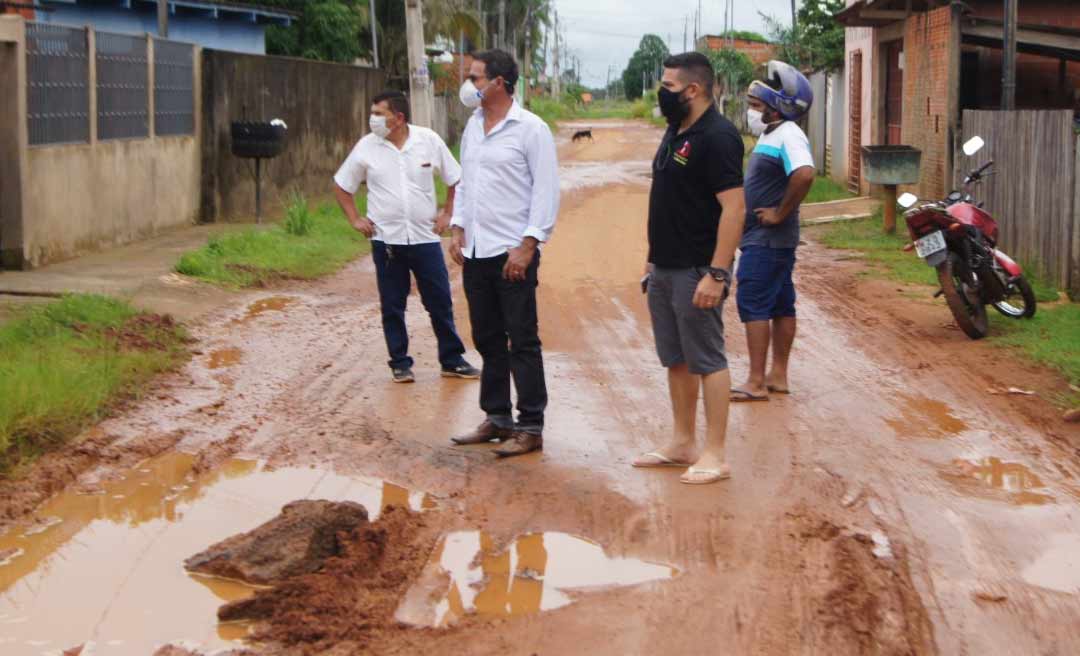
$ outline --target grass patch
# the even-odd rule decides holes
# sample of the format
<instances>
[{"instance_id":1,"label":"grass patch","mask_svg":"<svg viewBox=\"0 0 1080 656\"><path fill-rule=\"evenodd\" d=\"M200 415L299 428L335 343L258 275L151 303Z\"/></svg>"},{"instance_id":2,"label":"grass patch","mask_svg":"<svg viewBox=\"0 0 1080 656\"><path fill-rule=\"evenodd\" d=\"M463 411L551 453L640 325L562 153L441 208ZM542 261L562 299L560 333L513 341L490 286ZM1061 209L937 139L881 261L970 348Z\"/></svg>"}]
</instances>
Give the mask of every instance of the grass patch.
<instances>
[{"instance_id":1,"label":"grass patch","mask_svg":"<svg viewBox=\"0 0 1080 656\"><path fill-rule=\"evenodd\" d=\"M153 375L174 368L186 358L186 333L168 317L141 314L125 302L95 295L73 295L48 304L25 309L0 328L0 476L72 438L82 430L105 417L121 401L138 396L138 391Z\"/></svg>"},{"instance_id":2,"label":"grass patch","mask_svg":"<svg viewBox=\"0 0 1080 656\"><path fill-rule=\"evenodd\" d=\"M928 266L912 252L906 252L902 250L909 241L907 233L899 230L894 236L882 232L883 219L880 208L872 218L839 222L822 226L818 239L829 248L858 251L870 267L870 274L907 284L937 285L936 271Z\"/></svg>"},{"instance_id":3,"label":"grass patch","mask_svg":"<svg viewBox=\"0 0 1080 656\"><path fill-rule=\"evenodd\" d=\"M806 204L824 202L847 199L856 197L848 191L845 186L828 177L822 176L817 176L807 196L802 203Z\"/></svg>"},{"instance_id":4,"label":"grass patch","mask_svg":"<svg viewBox=\"0 0 1080 656\"><path fill-rule=\"evenodd\" d=\"M991 339L1004 345L1018 349L1029 359L1057 370L1073 385L1080 385L1080 304L1066 303L1053 307L1041 308L1031 320L1017 320L1004 317L991 310Z\"/></svg>"},{"instance_id":5,"label":"grass patch","mask_svg":"<svg viewBox=\"0 0 1080 656\"><path fill-rule=\"evenodd\" d=\"M368 241L349 224L340 208L325 202L315 211L310 210L303 198L295 197L289 207L285 224L262 228L253 227L211 238L206 246L183 255L175 267L177 272L213 283L233 287L260 286L277 279L312 279L335 272L371 247ZM358 208L362 214L366 212L366 195L358 193ZM289 227L303 224L305 233L297 234Z\"/></svg>"}]
</instances>

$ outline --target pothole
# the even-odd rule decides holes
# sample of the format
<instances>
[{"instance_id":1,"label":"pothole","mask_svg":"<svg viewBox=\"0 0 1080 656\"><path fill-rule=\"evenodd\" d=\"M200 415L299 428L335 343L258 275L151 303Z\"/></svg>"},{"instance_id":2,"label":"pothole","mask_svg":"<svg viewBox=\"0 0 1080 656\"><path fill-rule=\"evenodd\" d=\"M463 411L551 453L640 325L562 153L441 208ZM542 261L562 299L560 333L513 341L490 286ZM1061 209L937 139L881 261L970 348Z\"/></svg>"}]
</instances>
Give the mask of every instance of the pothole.
<instances>
[{"instance_id":1,"label":"pothole","mask_svg":"<svg viewBox=\"0 0 1080 656\"><path fill-rule=\"evenodd\" d=\"M397 621L416 627L445 627L468 615L475 614L496 617L530 614L564 607L574 602L577 594L670 579L678 574L677 568L636 559L609 556L601 546L588 540L559 532L533 533L519 537L505 549L497 552L489 535L478 530L449 533L439 544L419 579L411 588L395 613Z\"/></svg>"},{"instance_id":2,"label":"pothole","mask_svg":"<svg viewBox=\"0 0 1080 656\"><path fill-rule=\"evenodd\" d=\"M249 305L244 315L232 322L236 324L246 323L268 312L280 312L297 300L295 297L279 296L275 296L257 300Z\"/></svg>"},{"instance_id":3,"label":"pothole","mask_svg":"<svg viewBox=\"0 0 1080 656\"><path fill-rule=\"evenodd\" d=\"M1045 487L1041 479L1025 465L1015 462L1008 462L995 457L989 457L977 461L955 460L942 472L942 476L954 484L958 489L967 494L999 500L1005 500L1015 505L1043 505L1054 501L1053 496L1035 491Z\"/></svg>"},{"instance_id":4,"label":"pothole","mask_svg":"<svg viewBox=\"0 0 1080 656\"><path fill-rule=\"evenodd\" d=\"M208 369L214 370L233 366L239 363L242 358L242 350L238 348L224 348L215 351L210 354L209 360L207 365Z\"/></svg>"},{"instance_id":5,"label":"pothole","mask_svg":"<svg viewBox=\"0 0 1080 656\"><path fill-rule=\"evenodd\" d=\"M884 420L901 437L921 437L944 438L958 435L968 429L968 425L962 420L954 415L950 407L945 403L923 396L902 394L900 398L903 404L900 409L902 416Z\"/></svg>"},{"instance_id":6,"label":"pothole","mask_svg":"<svg viewBox=\"0 0 1080 656\"><path fill-rule=\"evenodd\" d=\"M384 507L401 506L417 511L435 506L431 497L376 479L352 478L321 470L301 468L265 469L256 461L230 460L217 469L192 475L193 456L175 453L145 462L119 480L102 483L88 494L71 490L46 503L35 518L0 535L0 632L3 654L41 654L93 642L96 654L152 654L155 645L180 642L211 650L237 647L235 641L248 633L245 625L218 625L217 612L222 603L250 596L257 588L237 583L190 576L180 565L186 558L225 538L251 529L279 513L282 507L298 498L358 502L376 519Z\"/></svg>"}]
</instances>

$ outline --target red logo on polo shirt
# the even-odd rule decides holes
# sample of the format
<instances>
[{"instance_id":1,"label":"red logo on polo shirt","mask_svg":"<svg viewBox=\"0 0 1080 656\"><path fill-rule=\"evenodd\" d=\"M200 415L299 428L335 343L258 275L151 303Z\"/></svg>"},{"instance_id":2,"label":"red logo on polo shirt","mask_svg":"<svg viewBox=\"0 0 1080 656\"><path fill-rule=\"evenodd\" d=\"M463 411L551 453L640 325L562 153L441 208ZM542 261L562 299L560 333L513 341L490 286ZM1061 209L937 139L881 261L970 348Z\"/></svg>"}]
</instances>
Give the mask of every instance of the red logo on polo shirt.
<instances>
[{"instance_id":1,"label":"red logo on polo shirt","mask_svg":"<svg viewBox=\"0 0 1080 656\"><path fill-rule=\"evenodd\" d=\"M680 165L684 166L688 163L688 159L690 155L691 149L689 141L686 141L675 153L673 159Z\"/></svg>"}]
</instances>

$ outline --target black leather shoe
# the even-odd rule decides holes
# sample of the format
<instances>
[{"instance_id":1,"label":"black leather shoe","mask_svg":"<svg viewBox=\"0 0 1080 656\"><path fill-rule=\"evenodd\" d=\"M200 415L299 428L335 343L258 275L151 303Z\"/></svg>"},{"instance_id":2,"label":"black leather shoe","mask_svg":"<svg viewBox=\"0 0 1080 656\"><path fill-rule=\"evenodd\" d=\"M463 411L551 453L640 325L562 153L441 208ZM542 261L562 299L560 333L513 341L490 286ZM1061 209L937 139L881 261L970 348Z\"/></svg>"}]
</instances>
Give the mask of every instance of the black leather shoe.
<instances>
[{"instance_id":1,"label":"black leather shoe","mask_svg":"<svg viewBox=\"0 0 1080 656\"><path fill-rule=\"evenodd\" d=\"M442 369L441 373L442 377L468 379L473 380L481 378L481 370L471 365L466 362L455 367L447 368Z\"/></svg>"},{"instance_id":2,"label":"black leather shoe","mask_svg":"<svg viewBox=\"0 0 1080 656\"><path fill-rule=\"evenodd\" d=\"M501 428L497 426L489 420L485 420L480 426L471 433L462 436L451 438L452 443L459 445L471 445L488 443L494 440L501 442L511 439L514 435L514 430L507 428Z\"/></svg>"},{"instance_id":3,"label":"black leather shoe","mask_svg":"<svg viewBox=\"0 0 1080 656\"><path fill-rule=\"evenodd\" d=\"M499 457L503 458L523 455L535 451L542 450L543 446L543 438L539 434L516 431L508 442L493 452Z\"/></svg>"}]
</instances>

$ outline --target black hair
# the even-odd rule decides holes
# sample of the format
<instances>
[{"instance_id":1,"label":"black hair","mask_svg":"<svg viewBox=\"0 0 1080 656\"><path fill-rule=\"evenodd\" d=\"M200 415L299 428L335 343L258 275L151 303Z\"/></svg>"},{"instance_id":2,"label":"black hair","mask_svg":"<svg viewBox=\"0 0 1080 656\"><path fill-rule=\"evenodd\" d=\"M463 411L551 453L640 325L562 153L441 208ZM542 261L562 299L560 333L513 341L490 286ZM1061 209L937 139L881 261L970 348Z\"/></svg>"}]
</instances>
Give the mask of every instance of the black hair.
<instances>
[{"instance_id":1,"label":"black hair","mask_svg":"<svg viewBox=\"0 0 1080 656\"><path fill-rule=\"evenodd\" d=\"M513 95L515 87L519 77L518 67L513 57L505 51L498 49L493 49L474 54L474 59L483 62L485 66L485 75L490 80L500 77L504 79L507 93Z\"/></svg>"},{"instance_id":2,"label":"black hair","mask_svg":"<svg viewBox=\"0 0 1080 656\"><path fill-rule=\"evenodd\" d=\"M374 97L372 101L373 105L383 102L387 103L392 112L403 114L407 123L411 120L411 111L409 102L407 97L402 91L396 90L387 90Z\"/></svg>"},{"instance_id":3,"label":"black hair","mask_svg":"<svg viewBox=\"0 0 1080 656\"><path fill-rule=\"evenodd\" d=\"M715 71L710 61L704 54L697 52L689 52L670 56L663 63L664 68L680 70L683 79L691 83L697 83L701 85L708 96L712 98L715 82Z\"/></svg>"}]
</instances>

